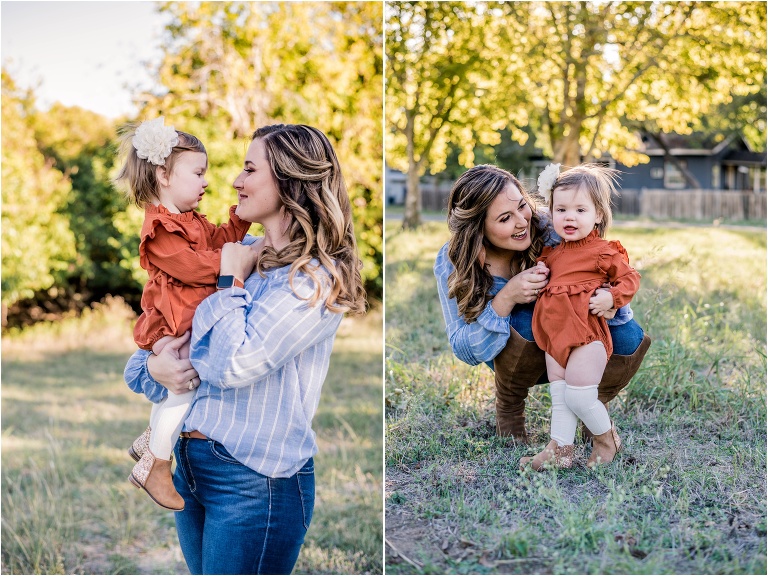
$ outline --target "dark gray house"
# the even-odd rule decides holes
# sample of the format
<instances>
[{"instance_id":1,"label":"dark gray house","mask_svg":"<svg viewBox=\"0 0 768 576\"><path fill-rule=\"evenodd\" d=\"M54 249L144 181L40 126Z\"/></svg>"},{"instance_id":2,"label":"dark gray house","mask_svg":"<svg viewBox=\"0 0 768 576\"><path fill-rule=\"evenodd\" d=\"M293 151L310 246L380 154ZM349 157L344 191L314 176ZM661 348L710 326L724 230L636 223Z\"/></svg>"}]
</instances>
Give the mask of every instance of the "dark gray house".
<instances>
[{"instance_id":1,"label":"dark gray house","mask_svg":"<svg viewBox=\"0 0 768 576\"><path fill-rule=\"evenodd\" d=\"M649 163L628 167L616 162L610 163L622 172L621 185L622 189L658 189L679 190L693 188L683 175L680 165L689 171L699 184L698 188L706 190L734 190L760 192L766 190L766 154L753 151L743 137L736 132L729 135L704 135L695 133L690 135L666 134L661 136L663 143L650 135L641 135L643 146L639 151L651 158Z\"/></svg>"},{"instance_id":2,"label":"dark gray house","mask_svg":"<svg viewBox=\"0 0 768 576\"><path fill-rule=\"evenodd\" d=\"M648 156L650 162L629 167L607 155L598 161L620 171L619 193L614 200L614 212L622 214L647 216L654 218L688 218L698 220L735 220L766 219L766 153L754 151L739 132L728 134L709 134L695 133L688 135L669 134L659 135L660 141L650 134L641 134L641 148L637 151ZM424 176L422 180L422 207L428 210L445 210L451 182L436 176ZM535 190L537 177L550 161L539 149L528 155L528 163L514 171L529 190ZM404 202L406 184L405 175L388 168L385 179L386 205L398 205Z\"/></svg>"}]
</instances>

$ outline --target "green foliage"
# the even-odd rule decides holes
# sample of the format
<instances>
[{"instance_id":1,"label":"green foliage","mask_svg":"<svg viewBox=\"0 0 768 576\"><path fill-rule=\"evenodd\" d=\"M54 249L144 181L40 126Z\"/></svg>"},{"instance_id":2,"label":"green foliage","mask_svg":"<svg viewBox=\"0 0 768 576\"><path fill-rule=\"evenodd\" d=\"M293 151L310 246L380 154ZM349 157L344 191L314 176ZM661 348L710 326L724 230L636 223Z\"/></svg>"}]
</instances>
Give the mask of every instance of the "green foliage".
<instances>
[{"instance_id":1,"label":"green foliage","mask_svg":"<svg viewBox=\"0 0 768 576\"><path fill-rule=\"evenodd\" d=\"M164 91L146 96L142 118L164 114L170 123L201 138L209 151L211 183L203 205L213 221L220 221L235 198L230 188L241 163L247 140L258 126L275 123L302 123L315 126L326 133L336 149L349 191L359 248L364 260L363 276L370 297L381 297L382 225L381 159L382 155L382 103L381 4L368 2L296 3L205 2L199 3L163 3L161 8L170 18L166 55L156 71Z\"/></svg>"},{"instance_id":2,"label":"green foliage","mask_svg":"<svg viewBox=\"0 0 768 576\"><path fill-rule=\"evenodd\" d=\"M715 127L721 131L744 130L751 143L765 141L766 3L742 2L400 2L388 4L387 27L387 163L408 173L441 172L452 143L460 165L468 167L478 162L475 153L498 145L501 130L506 127L517 142L526 144L533 133L535 144L556 161L569 167L607 153L628 166L648 161L638 150L637 129L683 133ZM416 222L419 205L418 179L410 177L404 223Z\"/></svg>"},{"instance_id":3,"label":"green foliage","mask_svg":"<svg viewBox=\"0 0 768 576\"><path fill-rule=\"evenodd\" d=\"M69 180L52 166L38 148L32 126L36 114L32 96L19 90L4 69L2 75L2 295L4 308L23 298L32 296L35 291L48 289L64 279L75 257L75 240L66 217L62 212L71 189Z\"/></svg>"},{"instance_id":4,"label":"green foliage","mask_svg":"<svg viewBox=\"0 0 768 576\"><path fill-rule=\"evenodd\" d=\"M86 288L98 299L110 292L130 297L139 293L146 274L134 278L132 269L138 257L138 228L120 230L116 220L127 210L128 203L123 194L114 189L110 181L110 173L114 169L116 150L114 143L115 128L111 122L97 114L77 107L66 107L56 103L49 111L38 113L35 118L35 137L40 150L71 183L71 190L63 210L76 241L77 257L69 274L71 283L81 289Z\"/></svg>"},{"instance_id":5,"label":"green foliage","mask_svg":"<svg viewBox=\"0 0 768 576\"><path fill-rule=\"evenodd\" d=\"M540 152L535 145L535 134L530 126L526 126L520 129L527 134L528 138L522 145L513 138L511 129L504 128L499 131L499 143L493 146L489 145L476 144L473 151L475 164L493 164L509 171L517 175L527 170L531 165L531 158ZM460 148L451 143L445 163L445 169L441 174L453 180L457 179L466 169L460 160L461 152Z\"/></svg>"},{"instance_id":6,"label":"green foliage","mask_svg":"<svg viewBox=\"0 0 768 576\"><path fill-rule=\"evenodd\" d=\"M160 90L136 96L142 105L139 121L163 114L171 125L201 137L209 153L209 189L200 209L214 222L223 222L236 198L231 185L240 168L250 135L260 125L279 122L312 124L325 132L336 148L349 191L363 268L362 273L370 301L382 298L382 100L381 5L377 3L326 3L174 2L159 5L169 18L164 39L165 54L154 70ZM143 212L127 204L121 192L114 189L110 181L116 170L116 124L87 110L55 104L47 113L35 109L33 97L18 90L3 70L3 302L6 306L57 285L98 298L116 292L135 304L147 275L139 266L138 243Z\"/></svg>"},{"instance_id":7,"label":"green foliage","mask_svg":"<svg viewBox=\"0 0 768 576\"><path fill-rule=\"evenodd\" d=\"M499 42L506 37L504 21L488 16L486 3L466 2L387 2L386 25L387 81L386 85L387 135L387 163L409 175L404 226L413 227L419 225L420 197L418 179L428 168L435 173L444 168L450 142L459 152L459 162L470 166L474 159L474 149L477 144L493 145L499 142L498 129L524 123L524 111L508 107L503 109L489 99L489 92L504 82L514 84L514 77Z\"/></svg>"}]
</instances>

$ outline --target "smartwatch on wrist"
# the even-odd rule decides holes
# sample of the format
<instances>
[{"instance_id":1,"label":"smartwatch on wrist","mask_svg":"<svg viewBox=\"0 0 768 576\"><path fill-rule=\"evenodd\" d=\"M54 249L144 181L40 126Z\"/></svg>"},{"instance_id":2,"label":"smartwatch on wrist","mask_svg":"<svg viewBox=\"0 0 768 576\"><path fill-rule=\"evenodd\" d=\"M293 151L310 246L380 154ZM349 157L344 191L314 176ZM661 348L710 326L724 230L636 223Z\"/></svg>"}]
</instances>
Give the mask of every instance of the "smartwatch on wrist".
<instances>
[{"instance_id":1,"label":"smartwatch on wrist","mask_svg":"<svg viewBox=\"0 0 768 576\"><path fill-rule=\"evenodd\" d=\"M233 287L237 287L244 288L244 282L232 275L219 275L216 286L218 291L219 290L225 289Z\"/></svg>"}]
</instances>

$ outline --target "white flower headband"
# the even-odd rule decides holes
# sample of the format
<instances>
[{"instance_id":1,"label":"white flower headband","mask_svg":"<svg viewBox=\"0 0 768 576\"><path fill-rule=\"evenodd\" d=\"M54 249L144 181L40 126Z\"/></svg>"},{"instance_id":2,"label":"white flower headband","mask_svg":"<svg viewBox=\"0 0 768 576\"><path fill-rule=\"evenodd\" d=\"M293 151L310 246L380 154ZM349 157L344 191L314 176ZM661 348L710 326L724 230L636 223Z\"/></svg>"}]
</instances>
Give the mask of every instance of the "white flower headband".
<instances>
[{"instance_id":1,"label":"white flower headband","mask_svg":"<svg viewBox=\"0 0 768 576\"><path fill-rule=\"evenodd\" d=\"M132 139L132 143L140 159L145 159L154 165L161 166L165 165L165 159L170 155L172 150L179 142L178 134L172 126L164 126L164 117L161 116L153 120L142 122L137 129L135 134Z\"/></svg>"},{"instance_id":2,"label":"white flower headband","mask_svg":"<svg viewBox=\"0 0 768 576\"><path fill-rule=\"evenodd\" d=\"M559 175L560 164L549 163L540 174L537 181L537 187L539 194L544 195L550 193Z\"/></svg>"}]
</instances>

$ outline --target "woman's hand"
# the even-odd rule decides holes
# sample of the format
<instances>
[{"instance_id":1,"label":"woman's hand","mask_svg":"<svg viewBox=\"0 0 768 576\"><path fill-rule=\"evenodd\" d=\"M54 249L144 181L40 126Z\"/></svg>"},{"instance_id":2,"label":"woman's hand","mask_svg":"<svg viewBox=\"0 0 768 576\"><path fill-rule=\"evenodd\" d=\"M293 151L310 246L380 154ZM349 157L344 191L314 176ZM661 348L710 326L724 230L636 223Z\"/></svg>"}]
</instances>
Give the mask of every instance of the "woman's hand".
<instances>
[{"instance_id":1,"label":"woman's hand","mask_svg":"<svg viewBox=\"0 0 768 576\"><path fill-rule=\"evenodd\" d=\"M603 287L596 290L594 295L590 298L589 307L591 313L609 320L615 316L616 310L613 306L613 296L609 289Z\"/></svg>"},{"instance_id":2,"label":"woman's hand","mask_svg":"<svg viewBox=\"0 0 768 576\"><path fill-rule=\"evenodd\" d=\"M150 374L155 380L174 394L181 394L197 388L201 383L197 372L193 367L189 359L182 359L179 350L190 340L191 332L187 331L184 335L167 343L158 355L151 354L147 360L147 368Z\"/></svg>"},{"instance_id":3,"label":"woman's hand","mask_svg":"<svg viewBox=\"0 0 768 576\"><path fill-rule=\"evenodd\" d=\"M258 251L251 245L247 246L243 245L239 242L235 243L230 242L223 245L221 254L220 275L232 275L244 282L251 274L258 258Z\"/></svg>"},{"instance_id":4,"label":"woman's hand","mask_svg":"<svg viewBox=\"0 0 768 576\"><path fill-rule=\"evenodd\" d=\"M537 266L523 271L512 277L494 298L492 306L499 316L505 316L509 315L515 305L533 302L537 299L539 293L547 284L549 280L549 270L543 262L538 262Z\"/></svg>"}]
</instances>

